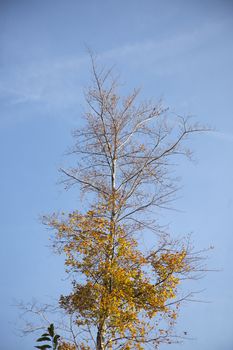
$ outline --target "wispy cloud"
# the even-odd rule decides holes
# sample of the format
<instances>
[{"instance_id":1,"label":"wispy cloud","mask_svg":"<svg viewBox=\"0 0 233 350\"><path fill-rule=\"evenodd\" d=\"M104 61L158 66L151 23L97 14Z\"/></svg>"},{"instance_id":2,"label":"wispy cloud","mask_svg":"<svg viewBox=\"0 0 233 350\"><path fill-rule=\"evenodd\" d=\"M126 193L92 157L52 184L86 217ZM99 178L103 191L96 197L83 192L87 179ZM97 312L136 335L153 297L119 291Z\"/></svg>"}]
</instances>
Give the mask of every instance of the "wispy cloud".
<instances>
[{"instance_id":1,"label":"wispy cloud","mask_svg":"<svg viewBox=\"0 0 233 350\"><path fill-rule=\"evenodd\" d=\"M78 80L81 74L80 68L85 64L83 58L77 57L68 57L70 58L55 59L51 59L44 62L43 63L34 61L28 64L6 66L1 75L0 90L0 97L12 105L21 104L32 102L48 103L54 105L68 104L77 99L77 94L75 90L78 89Z\"/></svg>"},{"instance_id":2,"label":"wispy cloud","mask_svg":"<svg viewBox=\"0 0 233 350\"><path fill-rule=\"evenodd\" d=\"M20 91L16 89L4 87L0 86L0 96L4 97L6 98L11 97L11 102L12 104L16 104L25 103L29 101L37 101L41 100L41 95L39 94L35 94L28 92L24 91Z\"/></svg>"},{"instance_id":3,"label":"wispy cloud","mask_svg":"<svg viewBox=\"0 0 233 350\"><path fill-rule=\"evenodd\" d=\"M73 55L75 56L57 57L30 62L23 64L10 64L0 71L1 80L0 85L0 97L6 99L11 105L31 103L41 103L60 106L72 104L77 102L77 93L81 87L80 82L84 78L87 66L89 61L86 55ZM184 56L194 51L198 52L199 48L219 31L223 27L223 23L206 23L204 27L186 33L174 34L174 36L161 40L149 40L125 45L101 52L99 55L100 60L109 63L115 62L125 66L137 69L141 67L150 71L159 76L164 75L175 74L177 70L182 69L182 60Z\"/></svg>"},{"instance_id":4,"label":"wispy cloud","mask_svg":"<svg viewBox=\"0 0 233 350\"><path fill-rule=\"evenodd\" d=\"M202 44L208 43L211 39L216 38L216 35L222 32L227 24L225 19L214 22L210 21L211 22L206 21L204 25L191 31L186 32L174 33L174 35L163 39L164 40L149 40L121 46L102 53L100 57L106 60L113 60L122 61L126 60L131 65L135 65L139 66L143 63L150 64L148 69L155 69L158 75L170 74L171 72L167 64L167 60L175 62L177 66L184 57L185 60L185 55L192 53L200 53L202 49L206 46ZM171 69L175 69L175 65L171 65Z\"/></svg>"}]
</instances>

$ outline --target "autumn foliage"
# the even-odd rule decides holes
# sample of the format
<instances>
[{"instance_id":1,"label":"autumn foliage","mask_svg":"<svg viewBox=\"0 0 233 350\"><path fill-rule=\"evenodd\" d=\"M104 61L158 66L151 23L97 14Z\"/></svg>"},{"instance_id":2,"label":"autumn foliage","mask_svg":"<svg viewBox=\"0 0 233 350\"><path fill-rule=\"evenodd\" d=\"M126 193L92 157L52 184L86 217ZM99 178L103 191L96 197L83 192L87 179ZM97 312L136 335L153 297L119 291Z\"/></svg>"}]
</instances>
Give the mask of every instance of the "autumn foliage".
<instances>
[{"instance_id":1,"label":"autumn foliage","mask_svg":"<svg viewBox=\"0 0 233 350\"><path fill-rule=\"evenodd\" d=\"M66 264L68 271L79 275L81 283L74 279L72 292L67 296L61 296L60 305L69 313L75 314L75 321L78 326L84 326L95 327L101 330L102 341L105 349L114 348L123 343L124 349L144 349L144 344L149 341L158 344L165 334L167 337L177 315L177 303L172 301L176 298L177 286L180 281L180 276L186 275L190 268L185 247L171 249L164 246L157 251L151 251L149 255L144 253L139 249L137 240L127 235L123 227L118 227L112 236L111 221L104 219L98 212L90 211L84 215L74 212L60 221L54 218L48 224L56 229L56 240L60 248L66 255ZM160 329L157 321L161 316L168 321L170 327L166 329Z\"/></svg>"}]
</instances>

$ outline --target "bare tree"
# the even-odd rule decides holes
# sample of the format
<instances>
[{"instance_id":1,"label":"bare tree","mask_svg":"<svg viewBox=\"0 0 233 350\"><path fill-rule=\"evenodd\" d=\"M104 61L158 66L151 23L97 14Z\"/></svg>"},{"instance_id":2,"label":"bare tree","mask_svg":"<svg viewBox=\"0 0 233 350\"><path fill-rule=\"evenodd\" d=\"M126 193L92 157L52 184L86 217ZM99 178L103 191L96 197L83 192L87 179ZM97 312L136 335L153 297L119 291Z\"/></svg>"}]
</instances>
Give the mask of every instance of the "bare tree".
<instances>
[{"instance_id":1,"label":"bare tree","mask_svg":"<svg viewBox=\"0 0 233 350\"><path fill-rule=\"evenodd\" d=\"M93 83L85 94L86 101L89 108L84 117L86 121L85 127L76 129L73 134L76 142L74 148L69 152L77 157L77 166L69 169L60 169L67 178L63 181L69 186L76 184L80 185L81 191L96 193L98 200L107 203L109 210L104 214L116 224L130 220L143 226L147 225L144 214L155 208L166 208L174 198L177 189L175 180L170 174L172 163L178 155L190 156L190 150L184 146L184 142L190 134L208 130L196 124L190 124L189 119L179 116L168 118L168 108L163 108L160 102L155 105L150 102L137 103L139 90L135 90L124 99L117 93L118 81L112 77L112 70L98 70L92 57Z\"/></svg>"}]
</instances>

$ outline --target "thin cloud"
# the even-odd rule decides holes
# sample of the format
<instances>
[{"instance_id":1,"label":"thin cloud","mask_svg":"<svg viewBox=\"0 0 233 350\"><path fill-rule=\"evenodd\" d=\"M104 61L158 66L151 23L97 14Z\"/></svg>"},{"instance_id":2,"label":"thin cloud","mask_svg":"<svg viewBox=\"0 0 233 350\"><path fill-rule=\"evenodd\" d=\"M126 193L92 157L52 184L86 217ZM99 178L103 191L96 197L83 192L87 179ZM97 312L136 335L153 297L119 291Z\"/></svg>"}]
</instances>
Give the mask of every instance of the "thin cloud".
<instances>
[{"instance_id":1,"label":"thin cloud","mask_svg":"<svg viewBox=\"0 0 233 350\"><path fill-rule=\"evenodd\" d=\"M151 62L155 63L157 68L157 72L160 76L162 74L171 73L166 64L166 59L175 60L178 64L180 59L176 60L176 59L182 57L186 54L194 50L197 50L212 38L215 38L217 33L221 32L227 24L227 20L220 20L217 22L206 22L204 26L189 32L177 34L171 37L161 40L149 40L132 44L129 44L106 51L99 55L101 59L107 60L122 61L122 60L130 62L130 65L135 64L140 65L146 61L147 65ZM166 70L160 68L166 66ZM172 65L172 69L175 69L174 65ZM150 66L150 68L154 66Z\"/></svg>"},{"instance_id":2,"label":"thin cloud","mask_svg":"<svg viewBox=\"0 0 233 350\"><path fill-rule=\"evenodd\" d=\"M70 57L54 58L41 62L39 61L34 61L28 64L14 65L9 65L2 74L0 89L0 97L7 99L8 103L13 105L31 102L49 104L53 106L69 105L77 102L77 91L81 88L80 81L84 73L87 69L85 67L89 61L87 55L75 55ZM143 66L146 70L148 66L155 74L160 75L175 74L176 71L182 68L181 62L185 54L199 49L200 45L206 42L224 27L226 23L222 21L217 23L207 22L204 27L185 33L180 34L163 40L150 40L121 46L103 52L98 55L100 60L114 62L137 68Z\"/></svg>"},{"instance_id":3,"label":"thin cloud","mask_svg":"<svg viewBox=\"0 0 233 350\"><path fill-rule=\"evenodd\" d=\"M7 67L4 72L4 75L0 84L0 97L8 101L8 104L15 105L30 102L35 102L48 103L52 105L58 105L66 103L72 103L72 100L76 99L75 86L80 72L80 68L83 66L84 62L83 58L77 57L70 57L65 59L64 58L60 59L51 60L42 63L38 62L32 62L29 64L24 64ZM14 73L8 74L10 69Z\"/></svg>"}]
</instances>

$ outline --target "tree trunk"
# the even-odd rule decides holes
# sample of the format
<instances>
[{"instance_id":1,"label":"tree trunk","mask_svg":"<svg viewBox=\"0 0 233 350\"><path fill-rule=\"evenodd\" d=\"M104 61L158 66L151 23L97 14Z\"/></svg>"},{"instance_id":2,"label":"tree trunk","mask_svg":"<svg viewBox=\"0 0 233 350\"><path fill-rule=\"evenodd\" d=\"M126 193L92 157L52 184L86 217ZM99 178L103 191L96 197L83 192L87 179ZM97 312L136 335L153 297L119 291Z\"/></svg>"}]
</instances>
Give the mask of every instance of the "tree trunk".
<instances>
[{"instance_id":1,"label":"tree trunk","mask_svg":"<svg viewBox=\"0 0 233 350\"><path fill-rule=\"evenodd\" d=\"M103 327L100 325L98 328L98 330L96 340L96 350L104 350L104 346L103 342L104 344L103 337Z\"/></svg>"}]
</instances>

